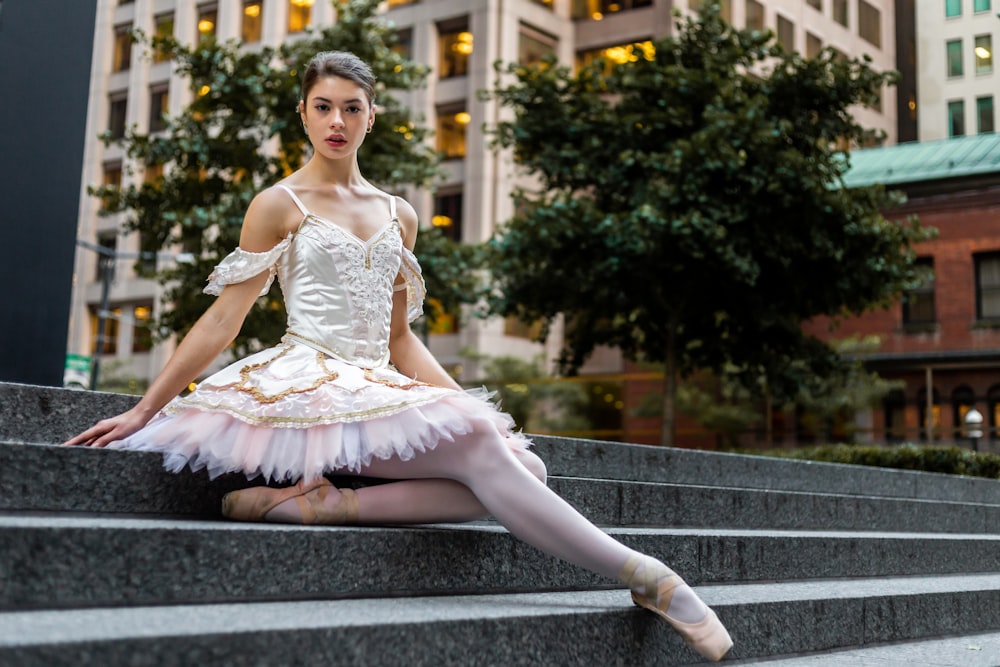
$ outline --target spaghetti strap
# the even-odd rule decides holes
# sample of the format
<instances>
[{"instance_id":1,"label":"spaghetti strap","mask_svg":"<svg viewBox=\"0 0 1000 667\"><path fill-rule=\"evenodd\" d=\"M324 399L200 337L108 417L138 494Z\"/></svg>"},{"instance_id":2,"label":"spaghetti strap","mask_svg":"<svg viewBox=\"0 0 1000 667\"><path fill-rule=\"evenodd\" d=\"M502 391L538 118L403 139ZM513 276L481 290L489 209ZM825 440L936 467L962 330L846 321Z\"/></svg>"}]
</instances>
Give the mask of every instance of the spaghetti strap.
<instances>
[{"instance_id":1,"label":"spaghetti strap","mask_svg":"<svg viewBox=\"0 0 1000 667\"><path fill-rule=\"evenodd\" d=\"M390 220L397 220L396 203L396 197L393 195L389 195L390 207Z\"/></svg>"},{"instance_id":2,"label":"spaghetti strap","mask_svg":"<svg viewBox=\"0 0 1000 667\"><path fill-rule=\"evenodd\" d=\"M300 210L304 216L309 216L312 214L310 212L304 205L291 188L278 182L277 186L285 190L290 196L294 202Z\"/></svg>"}]
</instances>

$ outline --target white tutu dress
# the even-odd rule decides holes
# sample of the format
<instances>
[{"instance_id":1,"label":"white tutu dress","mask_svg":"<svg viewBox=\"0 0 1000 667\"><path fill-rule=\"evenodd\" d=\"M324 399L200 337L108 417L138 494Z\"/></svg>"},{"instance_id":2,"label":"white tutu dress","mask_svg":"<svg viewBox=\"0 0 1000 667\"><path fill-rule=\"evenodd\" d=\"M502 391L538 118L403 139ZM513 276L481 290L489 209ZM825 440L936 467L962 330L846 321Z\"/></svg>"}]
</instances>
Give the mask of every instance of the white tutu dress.
<instances>
[{"instance_id":1,"label":"white tutu dress","mask_svg":"<svg viewBox=\"0 0 1000 667\"><path fill-rule=\"evenodd\" d=\"M359 471L374 458L383 459L396 456L404 460L471 430L474 422L490 421L514 449L526 449L531 442L513 430L513 420L491 403L485 391L465 392L427 384L401 374L389 365L389 332L394 290L406 289L409 321L421 315L425 290L417 258L403 245L394 197L387 196L388 222L367 241L333 223L310 213L291 189L281 184L305 216L297 230L269 251L254 254L237 248L215 268L204 291L218 296L226 285L243 282L267 270L270 276L260 295L266 294L276 274L283 289L289 327L280 344L247 357L208 377L188 396L175 398L140 431L109 446L113 448L163 452L165 467L176 473L188 465L194 470L206 468L210 477L237 471L252 479L262 474L269 481L311 480L329 471ZM403 276L404 284L393 288L397 275Z\"/></svg>"}]
</instances>

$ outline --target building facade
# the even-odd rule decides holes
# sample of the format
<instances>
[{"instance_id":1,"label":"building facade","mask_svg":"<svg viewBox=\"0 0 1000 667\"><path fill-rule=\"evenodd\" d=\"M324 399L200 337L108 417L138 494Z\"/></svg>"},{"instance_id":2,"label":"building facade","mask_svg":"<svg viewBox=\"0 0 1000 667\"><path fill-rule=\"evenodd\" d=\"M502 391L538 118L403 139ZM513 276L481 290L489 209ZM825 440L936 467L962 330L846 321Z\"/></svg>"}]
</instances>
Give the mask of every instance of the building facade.
<instances>
[{"instance_id":1,"label":"building facade","mask_svg":"<svg viewBox=\"0 0 1000 667\"><path fill-rule=\"evenodd\" d=\"M1000 5L994 0L921 0L915 3L916 70L917 76L914 104L920 141L932 141L944 138L995 132L997 120L997 97L1000 85L994 61L994 46L1000 38Z\"/></svg>"}]
</instances>

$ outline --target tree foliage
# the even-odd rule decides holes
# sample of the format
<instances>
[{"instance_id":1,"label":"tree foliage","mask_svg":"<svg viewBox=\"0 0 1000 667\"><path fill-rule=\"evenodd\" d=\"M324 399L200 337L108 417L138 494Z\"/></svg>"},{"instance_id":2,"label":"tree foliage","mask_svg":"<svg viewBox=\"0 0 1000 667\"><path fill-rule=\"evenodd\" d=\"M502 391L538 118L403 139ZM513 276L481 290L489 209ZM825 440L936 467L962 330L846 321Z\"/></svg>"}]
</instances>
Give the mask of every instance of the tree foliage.
<instances>
[{"instance_id":1,"label":"tree foliage","mask_svg":"<svg viewBox=\"0 0 1000 667\"><path fill-rule=\"evenodd\" d=\"M598 344L615 346L631 359L666 363L664 443L670 442L675 377L699 368L716 371L735 367L745 386L773 394L777 400L794 396L806 377L833 369L836 355L825 344L802 333L801 322L819 314L846 315L887 304L916 280L911 245L929 236L916 222L898 224L886 220L880 212L900 200L880 187L845 189L841 178L849 167L849 155L838 147L876 143L881 135L859 125L850 112L856 105L873 105L895 75L873 71L869 59L846 59L830 48L811 59L782 51L770 33L734 29L720 18L717 7L709 7L698 17L679 21L676 35L653 42L653 49L631 48L632 59L619 65L598 59L574 73L550 60L532 68L513 64L499 69L509 83L498 82L492 95L514 114L495 128L495 147L512 149L516 162L536 179L538 189L518 191L518 215L501 227L492 241L490 313L549 323L562 314L567 319L561 367L574 373Z\"/></svg>"},{"instance_id":2,"label":"tree foliage","mask_svg":"<svg viewBox=\"0 0 1000 667\"><path fill-rule=\"evenodd\" d=\"M391 91L415 89L423 84L428 68L410 61L391 49L398 39L391 25L378 16L376 0L333 0L338 14L337 22L277 48L243 49L238 42L219 43L211 39L190 47L169 39L136 37L152 49L170 58L176 71L187 79L194 99L178 116L165 118L165 131L147 135L131 129L122 140L130 164L146 171L141 185L105 186L91 189L103 201L105 214L125 213L125 228L140 232L143 251L155 251L178 244L194 256L194 262L162 266L157 277L169 286L163 300L170 307L156 321L160 336L185 333L212 300L199 289L213 267L237 245L243 216L254 194L302 165L309 149L296 109L300 93L301 72L313 54L323 50L349 50L370 64L378 79L376 91L377 122L358 155L365 175L386 189L403 184L428 184L437 174L437 156L426 144L427 129L419 126ZM277 286L251 310L235 347L240 353L275 342L284 332L285 316ZM451 289L455 281L434 271L441 263L430 260L425 266L428 282L445 301L461 298L442 291ZM445 243L425 243L435 251L453 251Z\"/></svg>"}]
</instances>

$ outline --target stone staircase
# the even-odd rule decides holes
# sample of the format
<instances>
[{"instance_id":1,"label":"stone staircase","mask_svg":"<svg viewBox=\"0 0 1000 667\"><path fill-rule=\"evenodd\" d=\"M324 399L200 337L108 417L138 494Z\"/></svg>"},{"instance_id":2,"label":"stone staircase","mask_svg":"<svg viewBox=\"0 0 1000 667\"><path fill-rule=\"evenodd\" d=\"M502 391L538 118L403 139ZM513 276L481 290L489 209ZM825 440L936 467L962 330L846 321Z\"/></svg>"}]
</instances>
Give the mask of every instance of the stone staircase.
<instances>
[{"instance_id":1,"label":"stone staircase","mask_svg":"<svg viewBox=\"0 0 1000 667\"><path fill-rule=\"evenodd\" d=\"M217 515L220 497L246 482L234 476L210 482L201 474L168 475L156 455L52 446L100 418L131 406L132 397L0 383L0 665L681 665L701 662L661 621L631 605L627 592L585 571L561 563L514 539L494 523L408 527L308 527L224 522ZM736 644L728 660L733 664L818 665L998 665L1000 657L1000 481L568 439L537 438L536 450L549 466L551 487L622 541L665 560L686 577L726 623Z\"/></svg>"}]
</instances>

